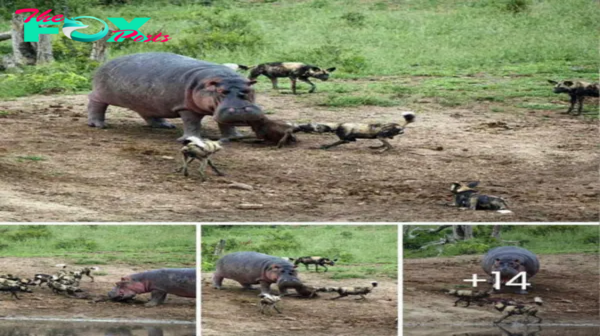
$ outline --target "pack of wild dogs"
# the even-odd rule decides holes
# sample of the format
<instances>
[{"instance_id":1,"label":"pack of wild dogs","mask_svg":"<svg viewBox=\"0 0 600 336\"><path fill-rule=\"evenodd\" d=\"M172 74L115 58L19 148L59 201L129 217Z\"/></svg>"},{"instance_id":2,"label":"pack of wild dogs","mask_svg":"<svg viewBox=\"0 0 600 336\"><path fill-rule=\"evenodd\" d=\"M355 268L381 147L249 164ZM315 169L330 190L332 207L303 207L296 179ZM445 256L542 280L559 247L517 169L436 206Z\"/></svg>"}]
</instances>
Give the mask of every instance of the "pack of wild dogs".
<instances>
[{"instance_id":1,"label":"pack of wild dogs","mask_svg":"<svg viewBox=\"0 0 600 336\"><path fill-rule=\"evenodd\" d=\"M407 111L402 113L403 123L389 122L372 123L340 122L329 123L325 122L297 123L270 119L266 117L246 122L256 135L236 138L254 138L259 141L276 144L277 148L297 142L296 133L334 134L338 137L338 141L321 145L319 149L327 149L356 141L360 139L378 139L382 145L369 147L377 150L381 153L389 151L393 148L388 140L404 134L407 125L415 121L416 117L414 112ZM273 89L278 90L278 78L289 78L291 82L292 93L297 94L297 80L310 85L309 93L316 91L316 86L309 78L327 81L336 69L335 67L325 69L314 65L297 62L274 62L250 66L232 63L227 63L223 65L236 71L249 71L248 80L253 83L262 75L271 80ZM212 163L211 156L222 149L223 142L230 140L214 141L201 139L197 136L190 136L183 139L184 146L181 150L183 163L179 171L188 176L188 165L195 160L200 161L199 172L203 181L206 180L205 170L208 165L219 176L225 175ZM451 187L451 191L455 198L454 206L461 208L475 210L495 210L501 213L510 213L506 201L499 197L483 195L476 190L473 184L454 183ZM585 97L599 97L599 84L580 81L561 81L547 80L554 85L554 93L567 93L571 98L571 105L565 114L581 115ZM573 114L576 102L578 105L577 112Z\"/></svg>"},{"instance_id":2,"label":"pack of wild dogs","mask_svg":"<svg viewBox=\"0 0 600 336\"><path fill-rule=\"evenodd\" d=\"M316 293L337 293L336 297L330 298L330 300L335 300L350 296L360 296L355 300L366 300L365 296L373 291L378 285L378 281L372 281L369 286L354 286L350 287L344 286L340 287L324 286L317 287L305 285L304 289L307 293L306 298L312 298L319 295ZM315 265L315 272L319 272L319 266L323 267L326 273L328 269L327 266L334 266L338 259L331 259L326 257L314 256L306 256L298 258L281 257L284 261L293 262L295 268L303 264L308 272L310 270L309 265ZM265 314L273 309L278 313L282 313L277 305L282 301L281 296L269 293L260 293L259 312Z\"/></svg>"},{"instance_id":3,"label":"pack of wild dogs","mask_svg":"<svg viewBox=\"0 0 600 336\"><path fill-rule=\"evenodd\" d=\"M82 297L79 293L84 292L80 287L80 283L85 276L91 279L91 282L94 282L93 271L98 271L99 267L85 267L72 271L67 270L67 264L57 264L60 270L53 274L35 274L33 278L23 278L10 274L0 275L0 291L10 293L15 299L19 300L17 293L33 293L31 287L40 287L44 284L55 294L66 295L76 297Z\"/></svg>"}]
</instances>

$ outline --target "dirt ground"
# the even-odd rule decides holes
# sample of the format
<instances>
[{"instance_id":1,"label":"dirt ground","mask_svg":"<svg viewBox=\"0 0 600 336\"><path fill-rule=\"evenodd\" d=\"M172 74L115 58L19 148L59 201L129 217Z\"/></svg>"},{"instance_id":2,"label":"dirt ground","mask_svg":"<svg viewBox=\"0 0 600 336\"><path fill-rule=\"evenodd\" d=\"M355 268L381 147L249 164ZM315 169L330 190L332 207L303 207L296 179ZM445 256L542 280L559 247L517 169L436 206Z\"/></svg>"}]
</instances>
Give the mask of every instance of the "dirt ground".
<instances>
[{"instance_id":1,"label":"dirt ground","mask_svg":"<svg viewBox=\"0 0 600 336\"><path fill-rule=\"evenodd\" d=\"M126 303L104 302L92 303L88 300L78 299L61 295L54 294L44 285L40 287L31 287L34 293L16 293L21 300L16 300L7 293L0 293L0 316L9 317L13 316L42 317L142 319L195 321L196 315L196 300L168 295L165 304L155 307L144 307L144 303L150 299L150 293L136 296L137 303ZM0 273L32 278L37 273L53 274L57 271L56 264L64 263L64 260L49 258L0 258ZM94 275L95 282L84 276L79 287L93 296L105 296L120 278L133 273L145 271L143 268L120 265L100 265L100 272L105 272L109 275Z\"/></svg>"},{"instance_id":2,"label":"dirt ground","mask_svg":"<svg viewBox=\"0 0 600 336\"><path fill-rule=\"evenodd\" d=\"M333 280L325 278L322 273L318 274L314 272L301 272L300 276L304 283L311 285L328 286L363 286L373 280L378 281L380 285L368 295L365 301L357 300L353 297L347 297L336 300L327 300L338 295L321 292L318 298L309 299L293 297L283 298L280 307L283 314L261 315L257 307L259 290L243 290L237 282L225 279L222 290L213 289L211 285L212 273L202 273L202 320L201 327L203 336L220 335L246 335L287 334L311 336L315 335L378 336L397 335L398 299L398 281L389 279L355 279Z\"/></svg>"},{"instance_id":3,"label":"dirt ground","mask_svg":"<svg viewBox=\"0 0 600 336\"><path fill-rule=\"evenodd\" d=\"M230 143L213 160L228 176L219 178L209 172L209 182L201 183L197 171L188 179L173 171L180 164L179 145L175 140L181 134L181 121L175 120L178 130L151 130L135 112L111 106L107 115L108 129L100 130L86 126L86 95L66 96L37 96L0 103L0 173L0 221L597 221L599 210L598 157L597 153L598 125L589 119L569 117L545 110L527 114L490 112L484 103L473 109L445 108L425 100L419 109L416 122L410 125L403 137L392 140L395 150L378 155L367 147L379 143L375 140L364 140L325 151L312 148L336 141L336 136L300 134L298 145L279 150L257 143ZM289 95L270 92L258 94L258 103L268 111L276 111L272 118L299 121L400 121L402 108L370 107L350 108L336 111L306 106ZM463 211L443 205L450 201L449 185L456 180L480 180L481 192L506 198L514 214ZM205 136L218 136L216 125L211 118L204 118ZM253 191L232 189L227 186L232 181L245 183L255 187ZM263 204L263 209L239 210L241 203Z\"/></svg>"},{"instance_id":4,"label":"dirt ground","mask_svg":"<svg viewBox=\"0 0 600 336\"><path fill-rule=\"evenodd\" d=\"M469 307L452 307L455 299L443 293L443 290L451 289L458 285L465 285L464 279L471 278L472 274L487 278L480 265L481 257L467 256L447 258L404 259L404 324L412 326L424 325L471 324L489 325L503 316L490 305L478 306L474 303ZM493 297L513 298L524 303L532 302L535 296L541 297L544 303L538 310L544 324L592 325L597 329L600 324L599 256L595 254L563 254L561 255L538 255L542 269L529 281L534 288L526 295L506 293L494 294ZM511 317L507 321L520 321L523 317ZM484 284L482 289L487 290L489 285ZM574 333L571 335L588 335Z\"/></svg>"}]
</instances>

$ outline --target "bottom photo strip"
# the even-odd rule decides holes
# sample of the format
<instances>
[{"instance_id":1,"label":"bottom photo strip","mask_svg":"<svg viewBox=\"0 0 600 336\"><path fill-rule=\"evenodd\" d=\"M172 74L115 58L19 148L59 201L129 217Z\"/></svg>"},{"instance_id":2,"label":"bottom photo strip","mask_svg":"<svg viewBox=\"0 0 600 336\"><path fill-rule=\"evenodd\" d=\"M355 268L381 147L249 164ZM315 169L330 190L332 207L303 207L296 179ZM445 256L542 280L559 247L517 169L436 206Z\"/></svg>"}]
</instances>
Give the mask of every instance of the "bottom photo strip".
<instances>
[{"instance_id":1,"label":"bottom photo strip","mask_svg":"<svg viewBox=\"0 0 600 336\"><path fill-rule=\"evenodd\" d=\"M50 336L101 335L108 336L275 335L464 336L600 336L600 225L529 225L507 224L448 225L438 224L255 224L243 225L213 224L108 224L56 224L0 225L0 336Z\"/></svg>"}]
</instances>

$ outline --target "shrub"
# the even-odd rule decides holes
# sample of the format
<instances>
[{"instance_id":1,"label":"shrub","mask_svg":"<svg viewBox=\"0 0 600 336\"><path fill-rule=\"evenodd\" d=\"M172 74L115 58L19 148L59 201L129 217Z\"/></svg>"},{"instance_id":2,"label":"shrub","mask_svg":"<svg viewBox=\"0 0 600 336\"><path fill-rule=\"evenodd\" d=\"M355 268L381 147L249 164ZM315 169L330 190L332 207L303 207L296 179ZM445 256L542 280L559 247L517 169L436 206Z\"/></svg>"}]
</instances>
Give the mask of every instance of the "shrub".
<instances>
[{"instance_id":1,"label":"shrub","mask_svg":"<svg viewBox=\"0 0 600 336\"><path fill-rule=\"evenodd\" d=\"M98 248L98 244L94 241L89 239L83 238L77 238L61 240L54 244L54 248L68 250L87 251L91 252L94 251Z\"/></svg>"},{"instance_id":2,"label":"shrub","mask_svg":"<svg viewBox=\"0 0 600 336\"><path fill-rule=\"evenodd\" d=\"M358 12L350 12L341 16L342 20L346 21L347 24L360 27L364 26L365 21L367 17L363 14Z\"/></svg>"},{"instance_id":3,"label":"shrub","mask_svg":"<svg viewBox=\"0 0 600 336\"><path fill-rule=\"evenodd\" d=\"M281 232L270 232L267 236L265 240L259 244L256 248L257 252L268 254L272 254L279 251L292 250L299 249L301 245L296 240L292 233L285 231Z\"/></svg>"},{"instance_id":4,"label":"shrub","mask_svg":"<svg viewBox=\"0 0 600 336\"><path fill-rule=\"evenodd\" d=\"M0 77L0 93L6 89L8 95L12 94L16 96L28 94L46 94L72 92L90 89L90 81L86 76L80 75L76 66L58 63L49 65L32 67L28 67L25 72L17 74L10 74Z\"/></svg>"},{"instance_id":5,"label":"shrub","mask_svg":"<svg viewBox=\"0 0 600 336\"><path fill-rule=\"evenodd\" d=\"M21 242L30 239L46 239L52 236L51 232L49 230L46 226L35 226L31 225L29 226L22 226L17 230L9 233L5 235L6 239L9 240Z\"/></svg>"}]
</instances>

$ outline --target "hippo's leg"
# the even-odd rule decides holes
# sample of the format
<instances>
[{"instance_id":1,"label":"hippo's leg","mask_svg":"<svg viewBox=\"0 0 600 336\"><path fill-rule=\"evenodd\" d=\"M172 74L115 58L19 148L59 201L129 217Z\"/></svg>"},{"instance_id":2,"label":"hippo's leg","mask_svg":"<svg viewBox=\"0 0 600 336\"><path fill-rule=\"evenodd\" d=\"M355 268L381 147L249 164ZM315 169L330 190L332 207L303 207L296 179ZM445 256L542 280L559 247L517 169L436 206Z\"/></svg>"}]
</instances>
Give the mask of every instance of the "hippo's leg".
<instances>
[{"instance_id":1,"label":"hippo's leg","mask_svg":"<svg viewBox=\"0 0 600 336\"><path fill-rule=\"evenodd\" d=\"M147 303L144 305L147 307L153 307L163 303L166 299L167 293L163 291L159 290L155 290L151 292L151 300Z\"/></svg>"},{"instance_id":2,"label":"hippo's leg","mask_svg":"<svg viewBox=\"0 0 600 336\"><path fill-rule=\"evenodd\" d=\"M222 289L222 283L224 279L224 277L218 273L215 272L213 275L212 284L213 282L213 287L216 289Z\"/></svg>"},{"instance_id":3,"label":"hippo's leg","mask_svg":"<svg viewBox=\"0 0 600 336\"><path fill-rule=\"evenodd\" d=\"M195 136L200 138L201 120L205 116L191 111L186 110L178 112L182 119L184 132L183 136L177 139L179 142L183 142L187 137Z\"/></svg>"},{"instance_id":4,"label":"hippo's leg","mask_svg":"<svg viewBox=\"0 0 600 336\"><path fill-rule=\"evenodd\" d=\"M109 104L94 101L90 99L88 102L87 110L88 114L88 126L93 127L104 128L106 127L105 122L105 116L107 108Z\"/></svg>"},{"instance_id":5,"label":"hippo's leg","mask_svg":"<svg viewBox=\"0 0 600 336\"><path fill-rule=\"evenodd\" d=\"M237 140L247 138L249 137L245 136L238 132L238 131L235 127L231 125L223 124L219 123L218 126L221 133L221 139L225 140Z\"/></svg>"},{"instance_id":6,"label":"hippo's leg","mask_svg":"<svg viewBox=\"0 0 600 336\"><path fill-rule=\"evenodd\" d=\"M163 118L153 118L147 117L149 118L144 117L144 119L150 127L155 128L159 128L172 129L176 128L175 126L167 121Z\"/></svg>"},{"instance_id":7,"label":"hippo's leg","mask_svg":"<svg viewBox=\"0 0 600 336\"><path fill-rule=\"evenodd\" d=\"M261 293L269 294L271 293L270 288L271 283L263 281L260 281Z\"/></svg>"}]
</instances>

